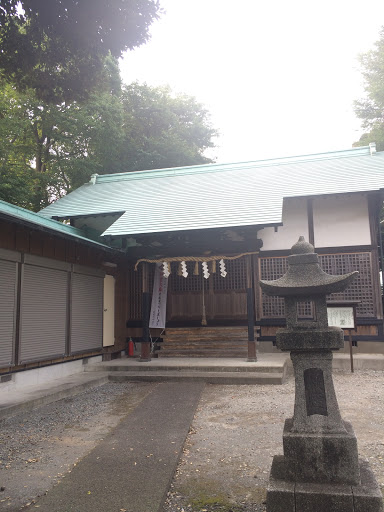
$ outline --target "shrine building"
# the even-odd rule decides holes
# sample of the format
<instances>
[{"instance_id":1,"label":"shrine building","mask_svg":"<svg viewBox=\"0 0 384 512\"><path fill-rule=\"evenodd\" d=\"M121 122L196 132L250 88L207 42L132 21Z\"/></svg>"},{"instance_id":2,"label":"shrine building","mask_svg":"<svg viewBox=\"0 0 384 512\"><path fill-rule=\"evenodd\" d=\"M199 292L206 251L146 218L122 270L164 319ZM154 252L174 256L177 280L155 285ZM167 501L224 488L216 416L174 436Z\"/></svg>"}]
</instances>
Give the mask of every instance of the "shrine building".
<instances>
[{"instance_id":1,"label":"shrine building","mask_svg":"<svg viewBox=\"0 0 384 512\"><path fill-rule=\"evenodd\" d=\"M26 244L0 240L0 271L7 254L17 266L24 265L24 273L15 274L15 310L28 300L21 295L29 288L16 283L29 273L28 286L39 286L39 279L57 279L64 293L60 308L52 304L51 319L60 316L60 342L54 340L56 333L50 329L51 343L56 347L51 354L48 348L39 358L80 356L124 350L129 339L146 346L150 340L157 340L154 356L163 357L254 357L256 339L258 350L272 351L277 328L285 325L284 300L264 295L258 281L278 279L287 271L286 258L292 245L302 236L316 248L322 269L333 276L359 270L359 276L346 291L330 296L330 300L354 301L357 305L357 327L352 336L361 351L384 352L383 314L381 277L382 245L380 223L384 185L384 152L376 152L375 145L370 146L326 153L229 164L215 164L92 176L90 181L28 219L19 211L12 216L0 211L1 222L31 238ZM22 340L17 322L29 322L23 311L17 313L9 347L13 355L8 362L16 366L21 364L20 353L29 354L23 362L33 361L33 342L29 340L24 327ZM315 314L310 303L303 303L299 312L300 318L311 320ZM49 268L66 273L66 277L43 272L41 268ZM37 244L31 241L35 232L48 241ZM55 248L64 237L65 249L61 252ZM39 273L28 268L35 264L39 257ZM44 312L36 313L44 323Z\"/></svg>"}]
</instances>

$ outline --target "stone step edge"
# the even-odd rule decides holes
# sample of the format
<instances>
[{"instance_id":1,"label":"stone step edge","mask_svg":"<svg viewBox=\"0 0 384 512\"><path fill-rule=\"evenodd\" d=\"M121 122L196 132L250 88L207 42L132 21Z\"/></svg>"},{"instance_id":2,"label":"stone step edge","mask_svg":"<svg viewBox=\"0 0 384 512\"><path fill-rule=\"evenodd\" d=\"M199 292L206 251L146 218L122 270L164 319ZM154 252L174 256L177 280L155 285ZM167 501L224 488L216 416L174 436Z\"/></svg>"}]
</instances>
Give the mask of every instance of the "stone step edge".
<instances>
[{"instance_id":1,"label":"stone step edge","mask_svg":"<svg viewBox=\"0 0 384 512\"><path fill-rule=\"evenodd\" d=\"M114 382L145 381L155 382L167 380L176 381L203 381L210 384L260 384L270 384L279 385L283 384L285 377L283 373L276 374L266 373L251 373L241 374L234 372L224 372L220 373L216 372L174 372L170 371L164 372L142 372L113 372L109 374L109 381Z\"/></svg>"},{"instance_id":2,"label":"stone step edge","mask_svg":"<svg viewBox=\"0 0 384 512\"><path fill-rule=\"evenodd\" d=\"M280 374L285 373L286 368L282 365L274 366L257 367L219 366L209 366L205 367L197 366L175 366L163 367L155 366L149 367L145 362L146 366L139 367L135 366L114 365L98 367L89 365L83 370L86 372L123 372L131 374L137 372L156 372L160 373L179 372L188 373L192 372L217 373L244 374Z\"/></svg>"}]
</instances>

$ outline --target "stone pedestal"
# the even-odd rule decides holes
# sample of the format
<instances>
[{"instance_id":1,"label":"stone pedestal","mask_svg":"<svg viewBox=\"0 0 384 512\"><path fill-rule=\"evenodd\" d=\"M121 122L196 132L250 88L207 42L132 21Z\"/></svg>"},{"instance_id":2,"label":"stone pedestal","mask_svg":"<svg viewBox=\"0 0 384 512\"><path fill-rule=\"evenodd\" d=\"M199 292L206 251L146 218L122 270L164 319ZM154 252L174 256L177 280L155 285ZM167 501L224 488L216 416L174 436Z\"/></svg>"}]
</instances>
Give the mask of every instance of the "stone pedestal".
<instances>
[{"instance_id":1,"label":"stone pedestal","mask_svg":"<svg viewBox=\"0 0 384 512\"><path fill-rule=\"evenodd\" d=\"M360 483L360 478L357 445L357 440L350 423L345 422L345 433L300 433L292 432L293 419L287 419L285 425L283 439L285 474L287 478L296 482L341 483L356 485Z\"/></svg>"},{"instance_id":2,"label":"stone pedestal","mask_svg":"<svg viewBox=\"0 0 384 512\"><path fill-rule=\"evenodd\" d=\"M367 462L358 459L357 440L351 424L342 420L339 409L332 379L332 353L329 349L319 350L310 346L307 351L292 351L291 355L295 376L295 398L294 417L286 420L283 433L283 456L274 456L267 495L267 512L383 512L383 503L381 491ZM289 338L282 333L282 337L278 336L278 343L281 347Z\"/></svg>"},{"instance_id":3,"label":"stone pedestal","mask_svg":"<svg viewBox=\"0 0 384 512\"><path fill-rule=\"evenodd\" d=\"M342 348L344 344L343 332L340 328L328 326L326 301L326 295L344 290L355 277L354 273L338 276L330 276L320 269L314 247L302 238L292 247L292 255L288 257L288 272L277 281L260 281L264 293L285 297L287 328L279 330L276 336L277 347L283 351L290 351L295 375L295 402L293 418L286 420L283 435L284 456L274 456L267 496L267 512L384 512L381 492L367 462L358 460L357 441L351 425L341 419L332 377L332 351ZM311 302L314 314L311 320L298 319L298 302Z\"/></svg>"},{"instance_id":4,"label":"stone pedestal","mask_svg":"<svg viewBox=\"0 0 384 512\"><path fill-rule=\"evenodd\" d=\"M295 376L295 398L294 417L286 420L283 433L283 456L274 456L267 495L267 512L383 512L383 501L381 491L367 462L358 459L357 440L351 424L342 420L337 401L332 378L332 351L316 349L310 347L308 351L292 351L291 355ZM283 335L279 341L280 347L286 339Z\"/></svg>"}]
</instances>

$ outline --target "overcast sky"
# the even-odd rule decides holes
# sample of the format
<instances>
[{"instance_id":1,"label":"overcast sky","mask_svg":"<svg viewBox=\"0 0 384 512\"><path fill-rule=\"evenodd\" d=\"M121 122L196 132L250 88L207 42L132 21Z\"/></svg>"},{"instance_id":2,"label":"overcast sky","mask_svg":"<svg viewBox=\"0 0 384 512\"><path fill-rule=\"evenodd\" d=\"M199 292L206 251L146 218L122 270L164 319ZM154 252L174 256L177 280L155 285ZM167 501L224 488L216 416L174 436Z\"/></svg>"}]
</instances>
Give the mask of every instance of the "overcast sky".
<instances>
[{"instance_id":1,"label":"overcast sky","mask_svg":"<svg viewBox=\"0 0 384 512\"><path fill-rule=\"evenodd\" d=\"M160 0L166 12L152 27L152 39L147 45L127 54L121 63L122 79L127 83L137 80L153 85L169 84L174 91L194 96L211 111L213 124L221 133L213 154L219 162L244 161L349 148L362 132L353 112L353 101L364 95L357 55L372 48L384 23L384 0L324 0L320 2L299 0Z\"/></svg>"}]
</instances>

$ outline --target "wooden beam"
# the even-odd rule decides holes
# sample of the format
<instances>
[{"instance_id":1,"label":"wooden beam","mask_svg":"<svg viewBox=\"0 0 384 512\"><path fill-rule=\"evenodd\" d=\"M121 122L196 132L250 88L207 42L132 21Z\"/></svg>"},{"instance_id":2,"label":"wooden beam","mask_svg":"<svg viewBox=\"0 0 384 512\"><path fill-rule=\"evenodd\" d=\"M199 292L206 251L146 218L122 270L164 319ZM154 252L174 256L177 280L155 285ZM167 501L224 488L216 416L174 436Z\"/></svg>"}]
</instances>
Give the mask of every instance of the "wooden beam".
<instances>
[{"instance_id":1,"label":"wooden beam","mask_svg":"<svg viewBox=\"0 0 384 512\"><path fill-rule=\"evenodd\" d=\"M149 274L148 263L143 263L142 276L142 331L141 356L139 360L141 362L147 362L151 361L150 344L150 337L149 324L150 312L151 298L149 290Z\"/></svg>"},{"instance_id":2,"label":"wooden beam","mask_svg":"<svg viewBox=\"0 0 384 512\"><path fill-rule=\"evenodd\" d=\"M257 361L256 348L256 343L254 333L255 320L254 301L253 273L252 264L252 258L249 254L246 258L246 272L247 294L247 308L248 330L248 361L253 362Z\"/></svg>"},{"instance_id":3,"label":"wooden beam","mask_svg":"<svg viewBox=\"0 0 384 512\"><path fill-rule=\"evenodd\" d=\"M313 211L313 198L311 197L307 199L307 211L308 225L308 229L309 243L315 246L314 222Z\"/></svg>"}]
</instances>

